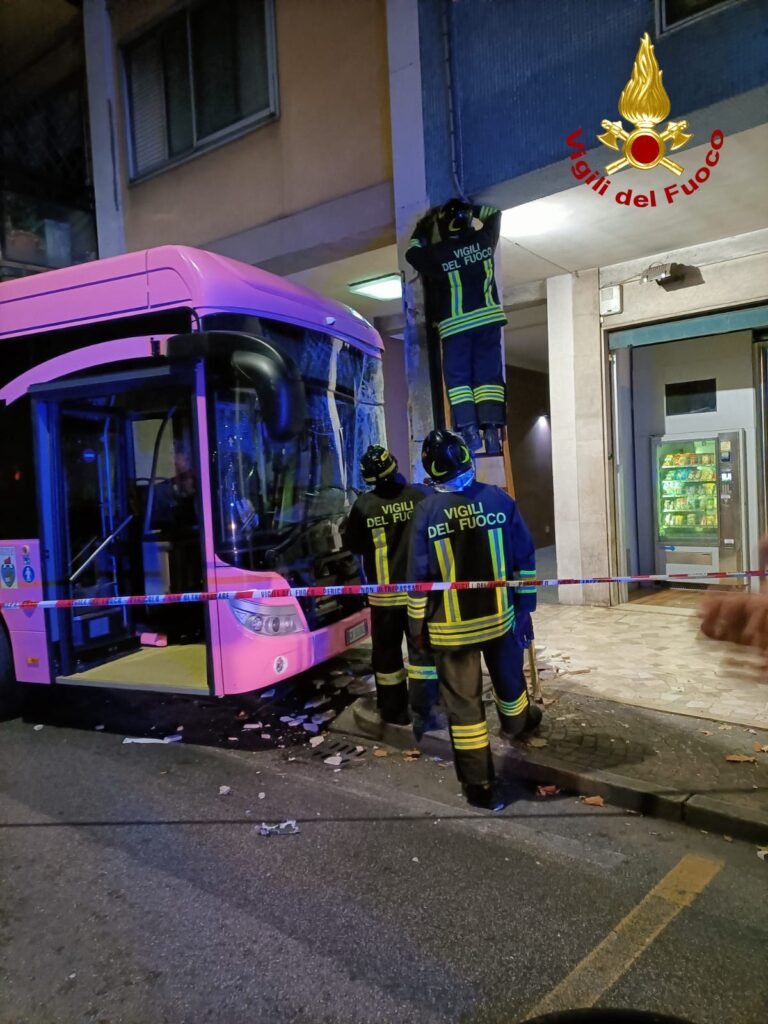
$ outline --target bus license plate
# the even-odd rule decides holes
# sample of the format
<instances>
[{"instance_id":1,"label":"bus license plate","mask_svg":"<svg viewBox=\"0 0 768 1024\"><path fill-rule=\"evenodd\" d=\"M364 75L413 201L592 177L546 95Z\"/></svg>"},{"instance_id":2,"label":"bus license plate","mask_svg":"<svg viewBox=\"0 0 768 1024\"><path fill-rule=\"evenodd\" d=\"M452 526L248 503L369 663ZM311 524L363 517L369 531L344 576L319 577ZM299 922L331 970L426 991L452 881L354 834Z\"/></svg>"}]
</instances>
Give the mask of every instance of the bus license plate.
<instances>
[{"instance_id":1,"label":"bus license plate","mask_svg":"<svg viewBox=\"0 0 768 1024\"><path fill-rule=\"evenodd\" d=\"M368 631L367 623L363 621L347 629L345 635L345 641L347 645L350 645L367 635Z\"/></svg>"}]
</instances>

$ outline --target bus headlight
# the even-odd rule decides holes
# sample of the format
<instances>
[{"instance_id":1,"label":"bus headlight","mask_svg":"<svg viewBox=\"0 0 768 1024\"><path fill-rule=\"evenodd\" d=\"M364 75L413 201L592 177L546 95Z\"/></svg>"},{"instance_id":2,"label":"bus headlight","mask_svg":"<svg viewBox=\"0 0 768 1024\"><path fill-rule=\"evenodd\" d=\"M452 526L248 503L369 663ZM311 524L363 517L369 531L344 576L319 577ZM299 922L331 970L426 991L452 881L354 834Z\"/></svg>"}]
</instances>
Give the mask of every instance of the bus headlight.
<instances>
[{"instance_id":1,"label":"bus headlight","mask_svg":"<svg viewBox=\"0 0 768 1024\"><path fill-rule=\"evenodd\" d=\"M254 602L242 599L237 601L229 600L229 606L234 616L238 622L250 631L260 635L273 636L279 636L303 631L303 627L296 608L292 605L260 605Z\"/></svg>"}]
</instances>

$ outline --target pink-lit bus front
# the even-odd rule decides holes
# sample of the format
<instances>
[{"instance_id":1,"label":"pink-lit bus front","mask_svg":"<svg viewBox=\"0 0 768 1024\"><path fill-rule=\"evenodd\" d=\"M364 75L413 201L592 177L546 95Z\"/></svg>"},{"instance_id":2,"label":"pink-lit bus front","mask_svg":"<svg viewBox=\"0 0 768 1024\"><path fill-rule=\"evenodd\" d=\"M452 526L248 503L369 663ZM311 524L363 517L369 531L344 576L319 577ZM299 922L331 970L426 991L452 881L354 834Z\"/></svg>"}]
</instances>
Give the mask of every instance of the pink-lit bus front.
<instances>
[{"instance_id":1,"label":"pink-lit bus front","mask_svg":"<svg viewBox=\"0 0 768 1024\"><path fill-rule=\"evenodd\" d=\"M343 520L361 488L359 459L368 444L385 441L380 339L372 326L348 309L262 271L201 251L170 245L9 283L0 298L0 420L25 443L20 472L1 484L0 546L9 562L0 593L5 598L84 600L150 594L151 603L0 612L0 664L20 682L141 688L186 693L236 694L263 689L339 654L369 634L369 615L361 596L164 603L163 594L345 585L360 582L360 566L343 545ZM28 536L36 517L40 536Z\"/></svg>"}]
</instances>

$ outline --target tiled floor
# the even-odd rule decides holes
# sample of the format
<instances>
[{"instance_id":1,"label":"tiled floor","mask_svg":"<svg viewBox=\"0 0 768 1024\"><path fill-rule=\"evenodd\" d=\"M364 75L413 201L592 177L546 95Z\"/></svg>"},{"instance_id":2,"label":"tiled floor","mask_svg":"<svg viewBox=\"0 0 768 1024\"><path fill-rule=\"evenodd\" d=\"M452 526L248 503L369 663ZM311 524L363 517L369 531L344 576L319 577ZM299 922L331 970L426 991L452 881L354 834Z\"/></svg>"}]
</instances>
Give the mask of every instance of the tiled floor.
<instances>
[{"instance_id":1,"label":"tiled floor","mask_svg":"<svg viewBox=\"0 0 768 1024\"><path fill-rule=\"evenodd\" d=\"M541 649L537 658L545 694L548 680L557 677L558 684L583 693L640 707L749 726L768 728L768 676L750 651L700 638L697 617L680 608L662 611L628 605L606 608L541 603L534 619L537 646Z\"/></svg>"}]
</instances>

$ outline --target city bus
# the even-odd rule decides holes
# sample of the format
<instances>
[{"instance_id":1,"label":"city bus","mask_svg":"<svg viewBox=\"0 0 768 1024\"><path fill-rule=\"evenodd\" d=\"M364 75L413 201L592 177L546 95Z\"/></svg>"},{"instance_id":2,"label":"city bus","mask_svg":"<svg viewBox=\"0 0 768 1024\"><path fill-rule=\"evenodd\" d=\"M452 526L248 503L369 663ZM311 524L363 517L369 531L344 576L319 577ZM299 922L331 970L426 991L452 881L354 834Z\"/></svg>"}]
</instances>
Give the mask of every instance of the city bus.
<instances>
[{"instance_id":1,"label":"city bus","mask_svg":"<svg viewBox=\"0 0 768 1024\"><path fill-rule=\"evenodd\" d=\"M263 689L341 653L369 633L369 619L362 596L333 596L163 604L157 595L361 583L358 561L343 547L341 525L362 484L359 456L370 443L384 443L382 342L374 327L355 311L251 266L186 246L162 246L0 284L0 602L152 595L157 604L43 609L0 609L0 705L13 709L26 684L89 685L220 696Z\"/></svg>"}]
</instances>

